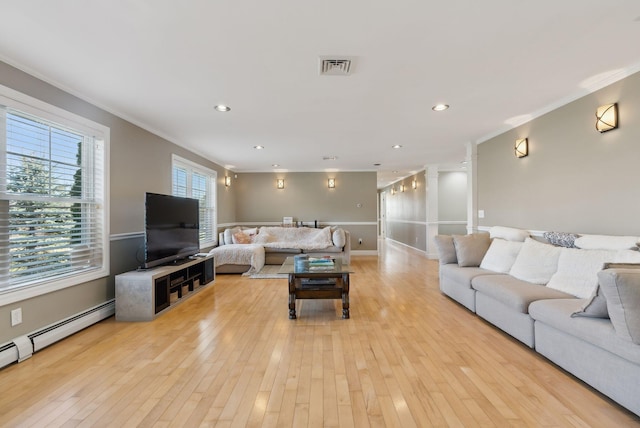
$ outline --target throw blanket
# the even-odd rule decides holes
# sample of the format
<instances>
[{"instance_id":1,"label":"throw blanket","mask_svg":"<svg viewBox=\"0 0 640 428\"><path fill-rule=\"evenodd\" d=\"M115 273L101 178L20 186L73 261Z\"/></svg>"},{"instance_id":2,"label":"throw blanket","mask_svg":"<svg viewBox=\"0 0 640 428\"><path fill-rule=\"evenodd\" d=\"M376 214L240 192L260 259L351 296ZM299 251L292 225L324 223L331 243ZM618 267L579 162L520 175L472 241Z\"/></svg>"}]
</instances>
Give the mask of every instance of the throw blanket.
<instances>
[{"instance_id":1,"label":"throw blanket","mask_svg":"<svg viewBox=\"0 0 640 428\"><path fill-rule=\"evenodd\" d=\"M251 244L230 244L213 248L209 253L214 255L215 265L216 267L227 264L246 265L250 265L250 269L242 275L250 275L259 271L263 268L265 261L265 254L263 245Z\"/></svg>"},{"instance_id":2,"label":"throw blanket","mask_svg":"<svg viewBox=\"0 0 640 428\"><path fill-rule=\"evenodd\" d=\"M321 229L310 228L280 227L267 227L265 226L260 228L259 232L254 238L253 242L271 248L293 248L305 250L320 250L332 246L332 235L330 227L326 227Z\"/></svg>"}]
</instances>

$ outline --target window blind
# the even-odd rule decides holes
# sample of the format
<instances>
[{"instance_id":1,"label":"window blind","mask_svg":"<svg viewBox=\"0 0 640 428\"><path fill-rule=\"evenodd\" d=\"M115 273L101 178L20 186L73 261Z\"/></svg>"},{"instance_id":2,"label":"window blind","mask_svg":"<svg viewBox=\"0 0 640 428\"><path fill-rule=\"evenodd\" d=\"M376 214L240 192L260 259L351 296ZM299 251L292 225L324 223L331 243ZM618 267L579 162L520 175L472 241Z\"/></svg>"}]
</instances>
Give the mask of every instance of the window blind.
<instances>
[{"instance_id":1,"label":"window blind","mask_svg":"<svg viewBox=\"0 0 640 428\"><path fill-rule=\"evenodd\" d=\"M211 247L217 243L216 222L216 212L215 208L216 198L215 186L217 173L214 171L175 156L173 160L172 187L174 196L188 197L199 200L199 224L200 244L201 248Z\"/></svg>"},{"instance_id":2,"label":"window blind","mask_svg":"<svg viewBox=\"0 0 640 428\"><path fill-rule=\"evenodd\" d=\"M33 284L47 280L103 267L104 251L103 233L105 217L100 199L103 194L104 178L104 146L101 141L92 136L17 110L7 108L2 111L4 117L1 197L0 204L0 287L4 289Z\"/></svg>"}]
</instances>

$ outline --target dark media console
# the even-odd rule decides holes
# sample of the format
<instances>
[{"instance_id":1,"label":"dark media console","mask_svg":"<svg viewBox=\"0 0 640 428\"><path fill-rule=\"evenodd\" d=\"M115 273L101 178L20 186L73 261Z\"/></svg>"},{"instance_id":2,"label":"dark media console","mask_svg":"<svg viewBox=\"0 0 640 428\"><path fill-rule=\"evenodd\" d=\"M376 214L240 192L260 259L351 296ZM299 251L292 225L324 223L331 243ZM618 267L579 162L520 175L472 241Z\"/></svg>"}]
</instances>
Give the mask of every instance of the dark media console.
<instances>
[{"instance_id":1,"label":"dark media console","mask_svg":"<svg viewBox=\"0 0 640 428\"><path fill-rule=\"evenodd\" d=\"M116 276L116 320L123 321L149 321L204 287L215 279L214 256L188 258L183 262L142 270L127 272Z\"/></svg>"}]
</instances>

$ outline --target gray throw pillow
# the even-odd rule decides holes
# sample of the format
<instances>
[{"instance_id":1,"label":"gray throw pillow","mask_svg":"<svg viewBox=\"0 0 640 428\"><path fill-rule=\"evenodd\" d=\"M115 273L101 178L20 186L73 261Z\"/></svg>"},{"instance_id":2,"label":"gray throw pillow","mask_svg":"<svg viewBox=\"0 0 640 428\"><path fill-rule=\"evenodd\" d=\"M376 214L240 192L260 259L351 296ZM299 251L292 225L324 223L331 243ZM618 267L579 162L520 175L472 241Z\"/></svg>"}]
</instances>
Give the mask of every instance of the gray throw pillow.
<instances>
[{"instance_id":1,"label":"gray throw pillow","mask_svg":"<svg viewBox=\"0 0 640 428\"><path fill-rule=\"evenodd\" d=\"M592 296L584 303L579 311L574 312L571 316L575 317L608 318L609 318L609 314L607 308L607 302L601 290L599 285L596 290Z\"/></svg>"},{"instance_id":2,"label":"gray throw pillow","mask_svg":"<svg viewBox=\"0 0 640 428\"><path fill-rule=\"evenodd\" d=\"M440 265L457 263L457 258L452 236L448 235L436 235L434 238L435 242L439 255L439 261Z\"/></svg>"},{"instance_id":3,"label":"gray throw pillow","mask_svg":"<svg viewBox=\"0 0 640 428\"><path fill-rule=\"evenodd\" d=\"M608 269L598 273L599 283L607 303L608 313L617 335L636 344L640 344L640 270L634 269Z\"/></svg>"},{"instance_id":4,"label":"gray throw pillow","mask_svg":"<svg viewBox=\"0 0 640 428\"><path fill-rule=\"evenodd\" d=\"M453 235L453 239L458 265L462 267L479 267L491 243L490 237L488 233L473 233L475 234L463 235Z\"/></svg>"},{"instance_id":5,"label":"gray throw pillow","mask_svg":"<svg viewBox=\"0 0 640 428\"><path fill-rule=\"evenodd\" d=\"M563 232L546 232L542 235L549 243L553 245L558 246L569 248L575 248L575 240L580 237L580 235L571 233Z\"/></svg>"}]
</instances>

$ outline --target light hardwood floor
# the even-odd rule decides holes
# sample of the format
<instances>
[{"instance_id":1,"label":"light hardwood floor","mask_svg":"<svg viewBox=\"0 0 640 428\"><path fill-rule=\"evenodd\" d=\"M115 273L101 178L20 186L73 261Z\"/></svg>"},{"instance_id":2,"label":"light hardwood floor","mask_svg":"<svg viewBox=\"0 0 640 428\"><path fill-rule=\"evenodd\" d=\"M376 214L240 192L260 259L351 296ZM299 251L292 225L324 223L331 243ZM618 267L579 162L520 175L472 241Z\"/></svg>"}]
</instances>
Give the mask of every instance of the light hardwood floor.
<instances>
[{"instance_id":1,"label":"light hardwood floor","mask_svg":"<svg viewBox=\"0 0 640 428\"><path fill-rule=\"evenodd\" d=\"M286 279L251 280L238 275L218 275L215 284L188 299L151 323L125 323L107 319L34 355L30 360L0 370L0 426L99 426L342 427L517 426L606 427L639 426L638 418L441 294L438 289L437 262L397 244L382 243L380 257L353 257L351 283L351 320L342 320L340 300L298 300L298 320L288 320Z\"/></svg>"}]
</instances>

